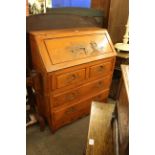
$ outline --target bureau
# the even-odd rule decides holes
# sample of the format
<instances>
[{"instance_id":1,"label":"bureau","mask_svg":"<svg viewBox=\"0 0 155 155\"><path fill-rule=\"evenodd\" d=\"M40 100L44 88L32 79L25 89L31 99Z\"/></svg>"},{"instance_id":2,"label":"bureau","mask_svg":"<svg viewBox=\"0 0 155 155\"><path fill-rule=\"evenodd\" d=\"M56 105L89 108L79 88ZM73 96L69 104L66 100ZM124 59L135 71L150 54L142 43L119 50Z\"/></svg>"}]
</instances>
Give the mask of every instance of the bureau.
<instances>
[{"instance_id":1,"label":"bureau","mask_svg":"<svg viewBox=\"0 0 155 155\"><path fill-rule=\"evenodd\" d=\"M114 69L116 53L110 38L106 29L97 28L78 28L57 30L35 31L30 32L30 37L31 53L33 68L38 74L38 76L35 80L34 88L38 104L37 104L39 113L46 119L52 131L55 132L59 128L78 119L79 118L89 114L92 100L101 101L106 101L107 97L108 97Z\"/></svg>"}]
</instances>

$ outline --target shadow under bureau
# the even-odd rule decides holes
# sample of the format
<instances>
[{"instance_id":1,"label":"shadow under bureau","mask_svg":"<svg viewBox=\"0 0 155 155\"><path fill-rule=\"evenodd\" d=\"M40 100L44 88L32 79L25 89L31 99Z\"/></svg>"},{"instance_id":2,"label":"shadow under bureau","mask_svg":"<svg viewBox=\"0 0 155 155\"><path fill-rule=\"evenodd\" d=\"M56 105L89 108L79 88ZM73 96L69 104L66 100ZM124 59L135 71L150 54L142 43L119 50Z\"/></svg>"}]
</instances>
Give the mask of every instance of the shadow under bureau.
<instances>
[{"instance_id":1,"label":"shadow under bureau","mask_svg":"<svg viewBox=\"0 0 155 155\"><path fill-rule=\"evenodd\" d=\"M47 120L50 127L53 132L64 125L74 121L79 118L84 116L90 113L91 102L92 100L101 101L106 101L107 97L108 97L114 69L116 53L110 38L106 29L96 28L80 28L56 30L40 31L36 31L30 32L30 38L31 50L32 62L34 70L38 73L38 78L36 78L34 89L36 93L37 103L39 113Z\"/></svg>"}]
</instances>

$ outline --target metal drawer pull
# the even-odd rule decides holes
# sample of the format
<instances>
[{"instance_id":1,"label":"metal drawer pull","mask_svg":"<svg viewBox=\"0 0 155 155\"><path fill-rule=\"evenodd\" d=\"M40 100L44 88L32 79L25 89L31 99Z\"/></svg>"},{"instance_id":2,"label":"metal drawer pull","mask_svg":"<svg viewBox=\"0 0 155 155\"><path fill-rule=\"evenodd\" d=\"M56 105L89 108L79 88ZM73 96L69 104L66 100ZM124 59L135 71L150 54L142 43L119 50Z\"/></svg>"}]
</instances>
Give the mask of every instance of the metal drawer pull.
<instances>
[{"instance_id":1,"label":"metal drawer pull","mask_svg":"<svg viewBox=\"0 0 155 155\"><path fill-rule=\"evenodd\" d=\"M70 101L75 99L76 98L80 95L79 92L75 91L77 92L73 92L69 94L68 93L66 97L68 101L69 100Z\"/></svg>"},{"instance_id":2,"label":"metal drawer pull","mask_svg":"<svg viewBox=\"0 0 155 155\"><path fill-rule=\"evenodd\" d=\"M79 75L75 74L71 74L73 75L69 75L67 79L68 82L70 82L77 79L78 77L79 79Z\"/></svg>"},{"instance_id":3,"label":"metal drawer pull","mask_svg":"<svg viewBox=\"0 0 155 155\"><path fill-rule=\"evenodd\" d=\"M66 110L68 111L64 112L67 114L72 113L76 111L76 108L74 107L72 107Z\"/></svg>"},{"instance_id":4,"label":"metal drawer pull","mask_svg":"<svg viewBox=\"0 0 155 155\"><path fill-rule=\"evenodd\" d=\"M105 66L101 65L103 66L99 66L98 71L100 72L104 70L105 68Z\"/></svg>"},{"instance_id":5,"label":"metal drawer pull","mask_svg":"<svg viewBox=\"0 0 155 155\"><path fill-rule=\"evenodd\" d=\"M99 81L96 86L98 88L102 88L104 85L105 84L101 81Z\"/></svg>"}]
</instances>

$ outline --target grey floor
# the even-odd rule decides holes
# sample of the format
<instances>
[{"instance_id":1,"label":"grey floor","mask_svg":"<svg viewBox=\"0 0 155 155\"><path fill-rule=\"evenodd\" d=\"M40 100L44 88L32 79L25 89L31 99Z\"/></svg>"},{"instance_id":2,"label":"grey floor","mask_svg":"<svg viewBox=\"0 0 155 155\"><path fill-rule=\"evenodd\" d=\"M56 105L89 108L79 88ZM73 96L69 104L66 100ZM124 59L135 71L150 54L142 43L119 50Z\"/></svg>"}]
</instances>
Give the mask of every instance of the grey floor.
<instances>
[{"instance_id":1,"label":"grey floor","mask_svg":"<svg viewBox=\"0 0 155 155\"><path fill-rule=\"evenodd\" d=\"M89 123L89 116L87 116L85 117L80 119L69 125L63 127L56 132L57 133L52 134L47 124L44 132L41 132L38 124L32 126L28 128L27 127L26 136L27 138L26 143L27 155L83 155L83 151L85 150L85 146L87 138L88 129ZM114 101L110 99L109 98L108 102L114 103Z\"/></svg>"},{"instance_id":2,"label":"grey floor","mask_svg":"<svg viewBox=\"0 0 155 155\"><path fill-rule=\"evenodd\" d=\"M88 129L89 121L89 116L87 116L77 121L58 130L56 133L52 134L50 130L47 125L45 131L41 132L40 133L39 125L37 125L37 124L28 128L27 129L27 139L26 141L27 155L83 155L83 150L84 152L86 142Z\"/></svg>"}]
</instances>

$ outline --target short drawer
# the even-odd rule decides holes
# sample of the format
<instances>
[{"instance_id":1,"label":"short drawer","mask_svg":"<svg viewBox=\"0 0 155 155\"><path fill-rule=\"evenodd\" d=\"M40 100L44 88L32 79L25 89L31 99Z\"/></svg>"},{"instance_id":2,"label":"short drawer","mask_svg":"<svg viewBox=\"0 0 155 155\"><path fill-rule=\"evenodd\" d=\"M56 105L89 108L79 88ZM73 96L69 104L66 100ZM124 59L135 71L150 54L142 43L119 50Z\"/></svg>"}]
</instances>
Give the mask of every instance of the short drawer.
<instances>
[{"instance_id":1,"label":"short drawer","mask_svg":"<svg viewBox=\"0 0 155 155\"><path fill-rule=\"evenodd\" d=\"M89 77L91 78L99 76L102 76L111 72L113 67L113 65L112 61L108 61L108 62L101 63L90 67L89 73Z\"/></svg>"},{"instance_id":2,"label":"short drawer","mask_svg":"<svg viewBox=\"0 0 155 155\"><path fill-rule=\"evenodd\" d=\"M75 89L73 89L67 92L51 95L52 106L55 107L61 106L65 104L70 104L74 102L78 102L79 100L83 100L87 98L89 98L101 92L102 91L109 89L111 81L111 76L108 76L102 79L96 80L92 82L86 84Z\"/></svg>"},{"instance_id":3,"label":"short drawer","mask_svg":"<svg viewBox=\"0 0 155 155\"><path fill-rule=\"evenodd\" d=\"M82 70L79 70L72 72L59 75L56 76L56 87L58 88L60 88L73 84L81 83L84 79L85 81L86 74L86 70L84 69L80 69Z\"/></svg>"},{"instance_id":4,"label":"short drawer","mask_svg":"<svg viewBox=\"0 0 155 155\"><path fill-rule=\"evenodd\" d=\"M91 101L89 100L82 102L72 105L60 110L54 111L52 117L53 115L52 119L53 117L53 125L55 129L56 129L64 125L74 121L75 120L85 115L90 113Z\"/></svg>"}]
</instances>

